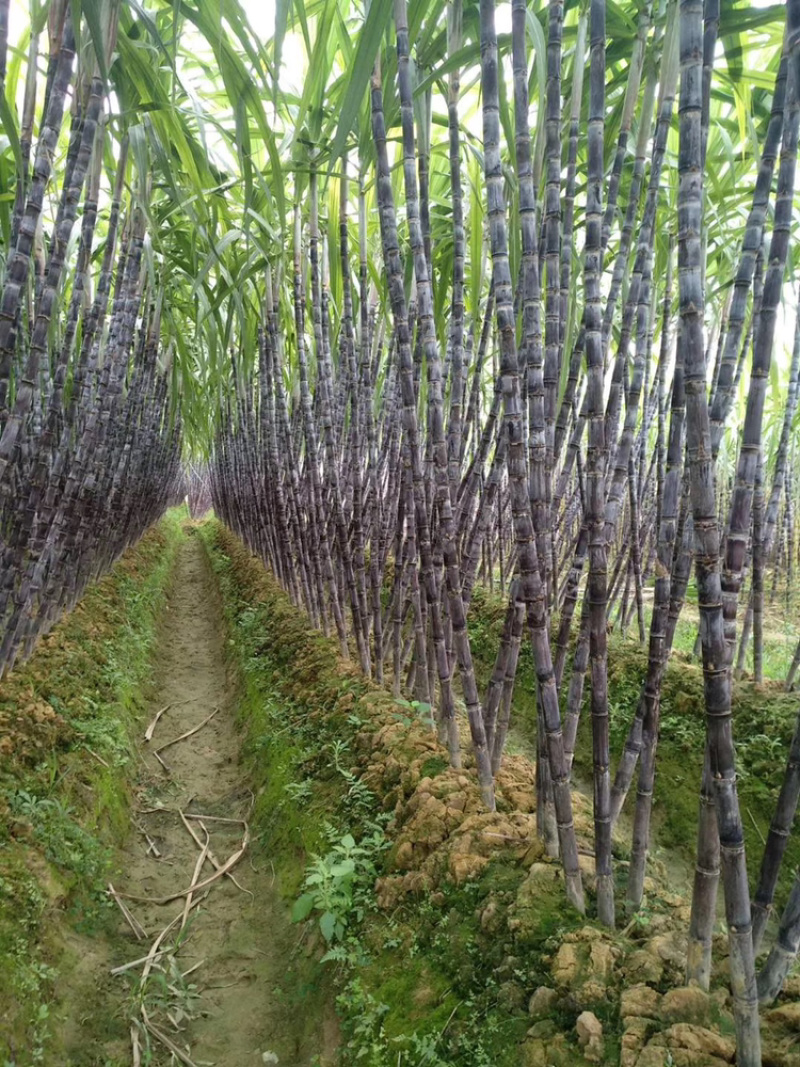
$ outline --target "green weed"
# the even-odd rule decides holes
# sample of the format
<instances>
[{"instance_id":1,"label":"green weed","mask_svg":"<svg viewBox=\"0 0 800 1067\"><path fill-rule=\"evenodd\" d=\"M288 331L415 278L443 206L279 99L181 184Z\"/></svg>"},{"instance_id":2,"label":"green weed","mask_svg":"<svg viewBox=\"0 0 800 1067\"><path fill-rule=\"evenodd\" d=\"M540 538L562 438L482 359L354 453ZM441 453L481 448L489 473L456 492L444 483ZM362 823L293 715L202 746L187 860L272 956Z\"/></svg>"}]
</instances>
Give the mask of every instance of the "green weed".
<instances>
[{"instance_id":1,"label":"green weed","mask_svg":"<svg viewBox=\"0 0 800 1067\"><path fill-rule=\"evenodd\" d=\"M328 944L342 940L349 927L362 921L366 909L371 903L370 889L378 872L377 862L381 854L389 847L389 843L379 828L357 844L352 834L346 833L333 842L330 851L323 856L313 855L304 880L304 892L296 901L292 910L292 921L301 922L317 911L320 932Z\"/></svg>"}]
</instances>

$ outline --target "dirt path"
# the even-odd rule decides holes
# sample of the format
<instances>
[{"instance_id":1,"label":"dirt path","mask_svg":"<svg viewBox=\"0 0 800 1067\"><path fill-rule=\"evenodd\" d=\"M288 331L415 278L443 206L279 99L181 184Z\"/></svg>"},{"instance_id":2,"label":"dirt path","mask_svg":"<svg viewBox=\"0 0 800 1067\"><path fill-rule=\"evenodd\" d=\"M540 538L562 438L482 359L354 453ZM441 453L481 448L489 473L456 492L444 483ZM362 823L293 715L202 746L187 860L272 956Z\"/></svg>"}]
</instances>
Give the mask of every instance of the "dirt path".
<instances>
[{"instance_id":1,"label":"dirt path","mask_svg":"<svg viewBox=\"0 0 800 1067\"><path fill-rule=\"evenodd\" d=\"M130 1019L142 1004L152 1026L165 1035L188 1059L173 1058L161 1039L137 1025L142 1062L158 1066L180 1062L221 1067L254 1067L266 1063L295 1067L329 1062L335 1040L335 1023L291 1000L297 988L285 980L297 956L297 929L290 926L286 909L275 890L275 872L262 860L258 871L248 850L232 871L234 878L218 878L189 917L181 935L179 922L159 946L174 949L159 958L142 990L139 967L111 980ZM201 542L191 534L181 547L156 669L156 696L149 719L166 706L149 743L141 746L147 769L142 775L133 830L120 859L120 875L114 889L125 896L158 900L215 875L208 857L199 871L201 851L180 815L182 811L203 846L208 833L209 855L222 865L241 848L244 828L240 820L247 820L254 800L238 761L239 748L229 684L224 665L218 597ZM148 935L138 941L122 918L119 927L128 936L116 965L146 956L158 934L184 911L184 897L162 905L127 899L126 904ZM136 1064L130 1039L124 1057L118 1041L107 1044L97 1064ZM155 750L201 723L218 708L212 720L194 735L161 752L169 773L157 761ZM148 1038L154 1059L148 1061L145 1046Z\"/></svg>"}]
</instances>

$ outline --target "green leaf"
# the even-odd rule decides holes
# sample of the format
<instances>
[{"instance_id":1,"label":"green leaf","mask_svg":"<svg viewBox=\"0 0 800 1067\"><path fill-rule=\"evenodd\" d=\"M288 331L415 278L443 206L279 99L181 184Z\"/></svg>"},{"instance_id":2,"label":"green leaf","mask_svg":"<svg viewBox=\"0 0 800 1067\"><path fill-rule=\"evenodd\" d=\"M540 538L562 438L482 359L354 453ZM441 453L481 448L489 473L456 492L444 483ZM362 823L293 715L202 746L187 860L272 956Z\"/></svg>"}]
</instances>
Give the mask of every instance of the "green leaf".
<instances>
[{"instance_id":1,"label":"green leaf","mask_svg":"<svg viewBox=\"0 0 800 1067\"><path fill-rule=\"evenodd\" d=\"M546 82L547 48L545 35L541 23L533 11L529 10L526 13L526 26L533 46L535 71L538 81L538 90L539 100L545 100Z\"/></svg>"},{"instance_id":2,"label":"green leaf","mask_svg":"<svg viewBox=\"0 0 800 1067\"><path fill-rule=\"evenodd\" d=\"M106 85L108 81L108 70L105 51L105 37L101 12L103 5L103 0L82 0L83 14L85 15L102 80Z\"/></svg>"},{"instance_id":3,"label":"green leaf","mask_svg":"<svg viewBox=\"0 0 800 1067\"><path fill-rule=\"evenodd\" d=\"M277 100L283 43L285 36L291 4L291 0L277 0L275 14L274 51L274 99Z\"/></svg>"},{"instance_id":4,"label":"green leaf","mask_svg":"<svg viewBox=\"0 0 800 1067\"><path fill-rule=\"evenodd\" d=\"M23 168L20 141L15 119L10 110L5 93L0 92L0 123L7 138L14 156L17 174L21 176Z\"/></svg>"},{"instance_id":5,"label":"green leaf","mask_svg":"<svg viewBox=\"0 0 800 1067\"><path fill-rule=\"evenodd\" d=\"M392 8L392 0L372 0L366 19L359 38L353 63L348 76L347 87L340 111L336 132L332 143L329 166L329 172L340 157L357 116L369 82L384 30L391 20Z\"/></svg>"},{"instance_id":6,"label":"green leaf","mask_svg":"<svg viewBox=\"0 0 800 1067\"><path fill-rule=\"evenodd\" d=\"M315 895L311 893L305 893L296 900L292 908L291 917L292 922L296 923L305 920L310 914L314 908L316 899Z\"/></svg>"},{"instance_id":7,"label":"green leaf","mask_svg":"<svg viewBox=\"0 0 800 1067\"><path fill-rule=\"evenodd\" d=\"M332 941L335 932L337 921L336 916L330 912L326 912L320 917L319 924L321 933L327 942Z\"/></svg>"}]
</instances>

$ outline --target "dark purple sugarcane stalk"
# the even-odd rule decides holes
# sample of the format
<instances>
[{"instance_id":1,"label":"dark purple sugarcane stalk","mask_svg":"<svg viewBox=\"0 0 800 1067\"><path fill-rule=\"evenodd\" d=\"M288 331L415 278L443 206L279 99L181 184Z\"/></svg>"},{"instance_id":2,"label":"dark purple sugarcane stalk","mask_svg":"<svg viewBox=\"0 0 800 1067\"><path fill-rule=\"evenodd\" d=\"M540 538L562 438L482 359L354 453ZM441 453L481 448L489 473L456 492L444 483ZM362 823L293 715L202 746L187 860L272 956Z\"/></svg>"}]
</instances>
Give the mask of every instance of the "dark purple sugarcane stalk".
<instances>
[{"instance_id":1,"label":"dark purple sugarcane stalk","mask_svg":"<svg viewBox=\"0 0 800 1067\"><path fill-rule=\"evenodd\" d=\"M501 700L496 724L493 732L492 761L493 771L496 776L502 766L502 758L510 722L511 705L521 643L525 622L525 604L518 596L519 587L515 580L512 584L512 594L516 594L515 599L515 609L511 627L510 640Z\"/></svg>"},{"instance_id":2,"label":"dark purple sugarcane stalk","mask_svg":"<svg viewBox=\"0 0 800 1067\"><path fill-rule=\"evenodd\" d=\"M716 496L707 390L703 327L704 296L702 282L701 236L703 231L702 68L702 5L696 0L680 0L680 63L678 249L681 330L678 337L684 356L687 405L687 463L690 481L695 543L695 564L701 625L709 771L713 779L725 898L738 1061L745 1067L759 1067L761 1060L760 1035L744 838L737 793L732 729L730 674L721 600L720 536L716 515ZM702 908L704 900L696 895L692 909Z\"/></svg>"},{"instance_id":3,"label":"dark purple sugarcane stalk","mask_svg":"<svg viewBox=\"0 0 800 1067\"><path fill-rule=\"evenodd\" d=\"M482 104L485 178L487 189L489 227L500 345L505 425L508 438L508 470L515 541L522 594L525 602L543 708L559 833L559 842L568 898L582 913L585 905L576 842L569 785L569 773L565 763L557 691L554 683L546 614L545 593L540 574L528 497L517 350L516 344L511 275L509 265L505 199L500 151L500 140L497 44L494 14L494 0L480 0Z\"/></svg>"},{"instance_id":4,"label":"dark purple sugarcane stalk","mask_svg":"<svg viewBox=\"0 0 800 1067\"><path fill-rule=\"evenodd\" d=\"M307 468L311 487L311 505L314 511L314 525L316 529L316 537L312 542L312 558L315 558L314 569L322 578L326 587L339 641L340 651L344 658L349 659L346 630L333 565L325 518L326 514L323 501L323 491L320 474L316 425L313 412L305 347L301 270L301 221L298 207L295 216L294 283L295 324L300 390L300 408L306 451ZM321 615L325 620L324 594L320 589Z\"/></svg>"},{"instance_id":5,"label":"dark purple sugarcane stalk","mask_svg":"<svg viewBox=\"0 0 800 1067\"><path fill-rule=\"evenodd\" d=\"M342 570L351 611L353 632L358 650L361 668L368 678L371 674L366 613L366 597L359 596L343 504L333 423L333 399L332 395L330 361L325 349L325 332L323 328L323 299L319 260L319 231L317 174L312 165L310 197L311 209L309 250L310 254L313 326L317 353L318 383L321 399L320 405L323 441L327 463L326 475L333 501L334 523L338 545L338 563ZM360 529L360 490L358 496L358 521ZM357 411L353 422L359 423ZM343 266L348 266L346 257ZM364 569L362 560L362 578Z\"/></svg>"},{"instance_id":6,"label":"dark purple sugarcane stalk","mask_svg":"<svg viewBox=\"0 0 800 1067\"><path fill-rule=\"evenodd\" d=\"M462 437L460 459L460 466L463 466L471 431L476 431L478 426L480 387L484 365L489 346L494 318L494 279L491 280L483 320L480 339L472 373L472 379L466 417L464 422L465 428ZM477 437L477 433L473 432L473 438Z\"/></svg>"},{"instance_id":7,"label":"dark purple sugarcane stalk","mask_svg":"<svg viewBox=\"0 0 800 1067\"><path fill-rule=\"evenodd\" d=\"M775 164L783 134L784 110L788 67L784 43L784 50L776 77L770 117L762 150L752 202L745 228L740 255L735 277L724 347L715 393L711 404L712 446L716 459L722 439L725 423L733 403L735 371L739 360L747 307L747 302L762 241Z\"/></svg>"},{"instance_id":8,"label":"dark purple sugarcane stalk","mask_svg":"<svg viewBox=\"0 0 800 1067\"><path fill-rule=\"evenodd\" d=\"M773 546L781 496L784 489L792 427L795 414L797 410L800 372L800 314L797 319L783 417L781 433L777 448L772 482L764 520L763 550L765 557L769 557Z\"/></svg>"},{"instance_id":9,"label":"dark purple sugarcane stalk","mask_svg":"<svg viewBox=\"0 0 800 1067\"><path fill-rule=\"evenodd\" d=\"M560 350L559 361L563 360L563 353L567 330L570 284L573 267L574 213L577 167L577 159L584 77L587 29L588 21L586 12L581 12L579 16L571 80L571 101L562 236L562 248L560 272L559 313L559 342ZM552 457L553 469L557 466L559 458L558 423L557 419ZM559 420L564 410L569 414L571 400L567 401L565 397L559 410ZM526 134L528 129L526 120L524 127ZM569 370L574 360L574 351Z\"/></svg>"},{"instance_id":10,"label":"dark purple sugarcane stalk","mask_svg":"<svg viewBox=\"0 0 800 1067\"><path fill-rule=\"evenodd\" d=\"M627 143L638 100L646 49L646 41L651 22L652 3L647 3L642 8L638 15L637 32L627 72L625 94L616 150L608 182L607 201L603 218L602 238L604 248L607 247L616 210L621 176L627 152ZM651 111L643 107L642 112L642 122L649 134ZM638 195L630 199L638 201Z\"/></svg>"},{"instance_id":11,"label":"dark purple sugarcane stalk","mask_svg":"<svg viewBox=\"0 0 800 1067\"><path fill-rule=\"evenodd\" d=\"M792 217L798 138L800 126L800 105L794 85L790 80L786 100L773 229L767 261L767 268L754 338L753 356L740 449L725 546L725 559L722 575L723 606L730 663L733 658L737 609L750 533L753 492L760 452L766 387L771 365L778 305L780 301L787 258Z\"/></svg>"},{"instance_id":12,"label":"dark purple sugarcane stalk","mask_svg":"<svg viewBox=\"0 0 800 1067\"><path fill-rule=\"evenodd\" d=\"M615 926L615 914L611 848L609 732L606 607L607 603L607 540L605 522L607 445L605 432L604 365L602 346L602 314L600 281L603 267L602 238L602 200L604 173L603 151L605 116L605 0L592 0L590 11L590 99L587 144L588 161L584 261L584 318L586 327L587 413L588 422L585 520L588 532L589 569L586 598L587 602L592 686L591 702L594 785L595 861L598 917L607 926Z\"/></svg>"},{"instance_id":13,"label":"dark purple sugarcane stalk","mask_svg":"<svg viewBox=\"0 0 800 1067\"><path fill-rule=\"evenodd\" d=\"M387 153L380 70L377 63L372 77L371 94L372 129L377 158L377 188L385 269L387 273L394 325L397 338L402 394L406 460L411 465L407 491L407 523L415 524L423 578L431 624L440 694L439 719L446 732L451 760L456 765L460 760L449 663L447 657L438 582L435 570L428 517L429 511L420 449L417 416L417 396L414 387L415 366L411 348L411 337L397 231L396 213ZM425 673L427 661L426 650L417 641L417 674Z\"/></svg>"},{"instance_id":14,"label":"dark purple sugarcane stalk","mask_svg":"<svg viewBox=\"0 0 800 1067\"><path fill-rule=\"evenodd\" d=\"M631 182L620 238L620 245L615 258L611 282L603 315L603 336L604 352L608 350L615 311L628 273L630 252L644 180L647 148L651 133L652 115L656 98L657 78L655 70L645 83ZM670 14L670 24L668 28L661 68L657 120L651 156L651 173L660 167L671 119L677 78L677 73L674 55L674 30L672 26L674 15Z\"/></svg>"},{"instance_id":15,"label":"dark purple sugarcane stalk","mask_svg":"<svg viewBox=\"0 0 800 1067\"><path fill-rule=\"evenodd\" d=\"M560 310L561 177L561 61L563 18L563 0L548 0L547 70L545 107L546 111L545 127L546 133L545 166L546 174L544 209L544 231L546 276L545 299L545 344L543 374L545 434L546 444L546 469L552 473L554 465L554 448L558 385L560 374ZM549 554L539 562L544 574L548 571L550 563ZM549 579L544 585L548 596Z\"/></svg>"},{"instance_id":16,"label":"dark purple sugarcane stalk","mask_svg":"<svg viewBox=\"0 0 800 1067\"><path fill-rule=\"evenodd\" d=\"M473 750L483 802L489 810L494 810L494 792L490 757L474 668L462 592L460 567L450 493L447 443L444 431L444 408L442 392L441 367L433 319L433 301L421 225L417 210L413 111L410 72L407 15L405 0L395 0L395 21L397 32L398 77L403 135L403 154L407 217L416 278L419 314L418 329L421 333L428 373L428 406L439 524L439 540L444 565L450 622L469 723ZM434 607L429 594L429 610ZM437 662L441 653L437 648Z\"/></svg>"},{"instance_id":17,"label":"dark purple sugarcane stalk","mask_svg":"<svg viewBox=\"0 0 800 1067\"><path fill-rule=\"evenodd\" d=\"M7 399L12 360L17 344L17 320L23 293L27 282L31 255L38 222L41 213L45 190L52 172L52 161L61 128L65 101L72 78L75 44L71 18L67 15L55 70L53 89L44 116L37 146L32 179L25 204L16 245L8 259L0 309L0 399ZM24 376L18 385L13 410L0 409L2 432L0 436L0 487L3 483L24 420L32 404L39 368L37 357L29 357Z\"/></svg>"},{"instance_id":18,"label":"dark purple sugarcane stalk","mask_svg":"<svg viewBox=\"0 0 800 1067\"><path fill-rule=\"evenodd\" d=\"M667 623L674 566L679 556L676 547L679 541L678 525L684 453L685 395L681 349L677 353L673 377L668 445L664 459L663 487L658 496L657 535L655 580L648 655L648 670L632 727L629 732L615 777L611 801L612 819L616 821L632 782L635 767L644 743L643 730L646 717L648 730L647 744L654 749L656 744L661 680L671 644L667 639ZM670 331L672 292L672 259L669 255L662 318L662 332L659 368L665 366L670 343ZM639 833L642 851L646 853L649 813L641 810ZM652 792L647 785L649 770L642 786L643 804L651 804ZM628 899L635 901L634 896L629 885ZM654 771L655 751L649 758Z\"/></svg>"},{"instance_id":19,"label":"dark purple sugarcane stalk","mask_svg":"<svg viewBox=\"0 0 800 1067\"><path fill-rule=\"evenodd\" d=\"M731 502L721 581L723 616L727 655L727 681L729 702L736 634L736 618L749 541L755 480L760 455L766 384L771 365L777 308L783 285L791 222L800 118L800 109L792 74L789 79L784 114L783 133L775 208L775 217L768 258L768 264L754 337L752 368L734 489ZM704 912L708 929L697 934L707 943L713 919L708 906ZM721 859L725 862L725 842L721 841ZM713 826L709 826L707 832L713 834ZM699 847L707 847L701 840Z\"/></svg>"},{"instance_id":20,"label":"dark purple sugarcane stalk","mask_svg":"<svg viewBox=\"0 0 800 1067\"><path fill-rule=\"evenodd\" d=\"M463 404L466 382L466 368L464 360L464 285L465 239L462 184L461 177L461 153L458 102L460 91L460 72L457 67L449 74L447 99L448 117L450 180L453 236L453 273L449 339L451 355L449 423L447 434L451 504L455 507L460 480L463 430ZM462 0L454 0L449 9L448 34L448 52L451 57L460 50L462 43Z\"/></svg>"},{"instance_id":21,"label":"dark purple sugarcane stalk","mask_svg":"<svg viewBox=\"0 0 800 1067\"><path fill-rule=\"evenodd\" d=\"M512 2L512 59L514 90L516 168L519 186L519 209L522 243L521 283L522 301L522 342L520 353L526 368L528 415L528 461L529 495L533 524L537 542L537 554L542 580L549 591L548 563L551 556L551 532L549 526L549 482L547 459L546 395L542 346L541 311L541 297L537 248L537 206L534 185L528 117L529 107L527 74L526 11L524 0ZM548 259L548 275L554 264ZM545 329L559 329L557 323ZM553 299L548 287L547 300ZM551 7L551 18L555 17Z\"/></svg>"}]
</instances>

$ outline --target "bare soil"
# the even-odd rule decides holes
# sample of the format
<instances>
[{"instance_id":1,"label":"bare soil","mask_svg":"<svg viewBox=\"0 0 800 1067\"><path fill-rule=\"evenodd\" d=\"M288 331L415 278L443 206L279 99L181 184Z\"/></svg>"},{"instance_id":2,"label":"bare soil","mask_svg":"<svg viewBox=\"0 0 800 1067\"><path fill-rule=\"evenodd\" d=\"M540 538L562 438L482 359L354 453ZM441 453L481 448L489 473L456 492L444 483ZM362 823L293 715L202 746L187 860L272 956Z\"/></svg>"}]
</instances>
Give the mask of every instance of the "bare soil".
<instances>
[{"instance_id":1,"label":"bare soil","mask_svg":"<svg viewBox=\"0 0 800 1067\"><path fill-rule=\"evenodd\" d=\"M126 904L148 934L138 941L120 913L119 937L112 946L90 941L73 945L76 964L65 1049L71 1067L135 1064L129 1027L143 1001L148 1018L188 1059L183 1062L137 1023L142 1062L156 1067L181 1062L222 1067L254 1067L266 1063L300 1067L333 1063L338 1033L333 1009L322 1001L320 989L276 886L277 873L270 862L248 849L229 877L217 879L189 918L174 954L158 958L164 969L154 968L142 992L139 966L119 977L110 977L110 968L145 956L161 931L184 910L184 897L162 905L127 898ZM226 676L219 600L202 544L190 533L180 551L157 659L153 703L144 719L146 725L166 706L149 743L140 742L142 769L129 838L120 855L115 889L128 897L156 900L190 887L201 852L179 813L247 821L253 800L240 759L235 717L235 688ZM189 820L202 844L208 834L211 853L221 865L242 846L242 823ZM170 773L157 760L154 750L200 724L217 708L214 718L195 734L160 753ZM207 858L196 881L209 879L216 872ZM176 928L160 946L176 944Z\"/></svg>"}]
</instances>

